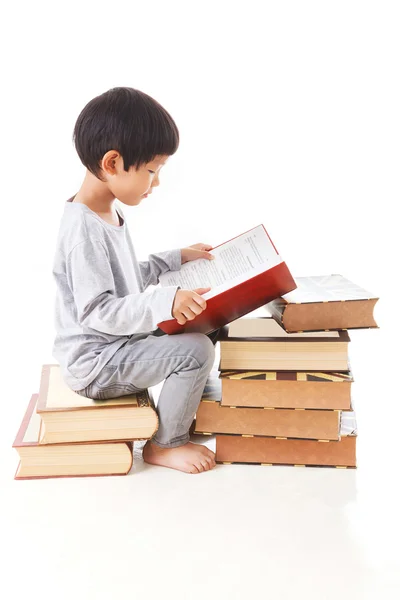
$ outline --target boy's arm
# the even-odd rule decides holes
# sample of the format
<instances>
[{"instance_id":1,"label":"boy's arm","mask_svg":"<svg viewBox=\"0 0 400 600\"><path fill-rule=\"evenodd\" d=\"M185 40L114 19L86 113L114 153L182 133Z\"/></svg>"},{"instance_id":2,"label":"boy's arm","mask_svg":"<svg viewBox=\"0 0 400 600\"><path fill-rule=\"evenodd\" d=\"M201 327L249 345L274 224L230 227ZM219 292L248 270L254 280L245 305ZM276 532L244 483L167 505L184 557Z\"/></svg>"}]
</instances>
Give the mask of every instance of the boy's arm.
<instances>
[{"instance_id":1,"label":"boy's arm","mask_svg":"<svg viewBox=\"0 0 400 600\"><path fill-rule=\"evenodd\" d=\"M157 329L157 323L173 318L172 313L172 308L176 292L180 286L157 287L149 292L136 293L121 297L115 296L114 278L110 265L108 253L102 242L97 240L89 239L76 245L66 258L66 271L68 285L72 291L77 311L77 320L81 326L91 328L112 335L129 335Z\"/></svg>"},{"instance_id":2,"label":"boy's arm","mask_svg":"<svg viewBox=\"0 0 400 600\"><path fill-rule=\"evenodd\" d=\"M164 252L149 254L149 261L138 261L145 290L150 285L157 285L159 282L159 276L168 271L175 271L180 270L182 262L181 261L181 249L173 249L175 250L164 251Z\"/></svg>"}]
</instances>

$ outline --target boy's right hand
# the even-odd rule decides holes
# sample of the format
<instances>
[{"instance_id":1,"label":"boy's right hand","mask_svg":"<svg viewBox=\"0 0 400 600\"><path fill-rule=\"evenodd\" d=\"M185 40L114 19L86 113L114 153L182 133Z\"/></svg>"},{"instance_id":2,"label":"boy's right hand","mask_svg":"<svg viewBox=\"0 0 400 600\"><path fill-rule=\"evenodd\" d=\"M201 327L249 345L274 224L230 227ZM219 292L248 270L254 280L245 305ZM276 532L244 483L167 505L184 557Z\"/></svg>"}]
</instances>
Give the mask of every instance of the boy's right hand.
<instances>
[{"instance_id":1,"label":"boy's right hand","mask_svg":"<svg viewBox=\"0 0 400 600\"><path fill-rule=\"evenodd\" d=\"M208 287L206 288L198 288L194 290L179 289L176 293L172 309L172 315L180 325L184 325L188 320L192 320L206 308L207 304L205 300L200 296L212 289Z\"/></svg>"}]
</instances>

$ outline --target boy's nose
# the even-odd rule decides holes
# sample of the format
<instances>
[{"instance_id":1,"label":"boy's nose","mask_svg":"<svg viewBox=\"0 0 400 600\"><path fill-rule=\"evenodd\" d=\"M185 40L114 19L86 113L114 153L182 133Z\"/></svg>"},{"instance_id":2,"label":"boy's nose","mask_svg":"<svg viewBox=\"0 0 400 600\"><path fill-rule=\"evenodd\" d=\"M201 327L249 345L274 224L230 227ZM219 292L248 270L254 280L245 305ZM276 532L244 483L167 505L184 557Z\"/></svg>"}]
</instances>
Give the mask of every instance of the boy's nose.
<instances>
[{"instance_id":1,"label":"boy's nose","mask_svg":"<svg viewBox=\"0 0 400 600\"><path fill-rule=\"evenodd\" d=\"M151 187L155 187L159 186L160 182L159 181L159 175L157 172L153 179L151 183Z\"/></svg>"}]
</instances>

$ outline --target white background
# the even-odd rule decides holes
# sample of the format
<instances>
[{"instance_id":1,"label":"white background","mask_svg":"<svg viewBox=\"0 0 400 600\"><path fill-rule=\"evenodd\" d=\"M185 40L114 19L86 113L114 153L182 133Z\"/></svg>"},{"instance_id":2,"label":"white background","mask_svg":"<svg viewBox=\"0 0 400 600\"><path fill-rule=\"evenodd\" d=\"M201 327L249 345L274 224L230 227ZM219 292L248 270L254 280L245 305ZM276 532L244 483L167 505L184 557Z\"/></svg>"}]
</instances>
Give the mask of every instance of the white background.
<instances>
[{"instance_id":1,"label":"white background","mask_svg":"<svg viewBox=\"0 0 400 600\"><path fill-rule=\"evenodd\" d=\"M398 336L399 278L398 223L400 123L399 62L399 4L385 1L207 1L170 1L162 2L18 2L2 10L1 177L1 260L2 394L1 443L3 459L2 476L6 519L18 508L3 539L11 557L10 581L27 569L36 536L45 535L42 525L37 532L22 507L35 502L40 506L44 489L67 498L73 485L60 482L50 484L12 481L18 458L11 445L31 394L38 391L41 365L50 362L54 334L52 313L55 293L51 270L56 237L65 201L78 190L85 173L72 144L72 129L79 113L88 100L114 86L133 86L155 97L173 116L182 135L179 150L162 170L159 188L139 206L124 209L139 260L145 260L148 253L203 242L217 245L262 222L294 276L340 273L381 297L374 313L381 328L352 334L351 357L355 377L354 396L359 411L361 467L357 473L357 486L365 503L347 505L349 523L368 550L365 571L377 573L378 588L392 595L398 550L394 542L398 468ZM194 557L192 567L197 582L216 561L210 538L209 565ZM77 598L101 598L102 587L83 585ZM57 564L63 577L63 558L80 553L72 539ZM23 546L26 530L33 533L19 567L16 546ZM193 597L176 590L175 598ZM203 491L205 502L215 502ZM45 571L46 555L39 562ZM54 527L50 519L44 529ZM67 533L57 529L60 539ZM377 431L381 442L377 452Z\"/></svg>"}]
</instances>

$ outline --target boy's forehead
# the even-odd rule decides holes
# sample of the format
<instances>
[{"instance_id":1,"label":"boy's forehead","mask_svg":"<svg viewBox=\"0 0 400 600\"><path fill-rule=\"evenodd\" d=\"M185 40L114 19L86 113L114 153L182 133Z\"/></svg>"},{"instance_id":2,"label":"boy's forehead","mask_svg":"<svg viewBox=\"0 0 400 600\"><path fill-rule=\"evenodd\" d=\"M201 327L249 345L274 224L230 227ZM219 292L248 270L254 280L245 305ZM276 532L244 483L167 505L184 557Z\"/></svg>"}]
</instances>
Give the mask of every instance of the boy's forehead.
<instances>
[{"instance_id":1,"label":"boy's forehead","mask_svg":"<svg viewBox=\"0 0 400 600\"><path fill-rule=\"evenodd\" d=\"M157 164L158 166L166 163L169 157L168 155L158 155L150 162Z\"/></svg>"}]
</instances>

